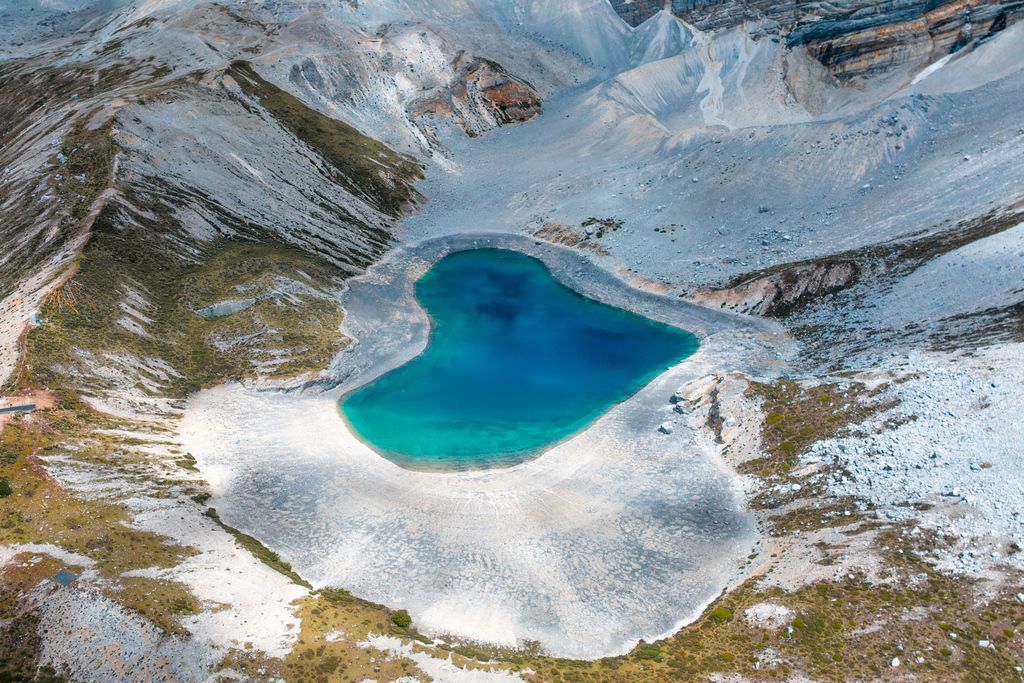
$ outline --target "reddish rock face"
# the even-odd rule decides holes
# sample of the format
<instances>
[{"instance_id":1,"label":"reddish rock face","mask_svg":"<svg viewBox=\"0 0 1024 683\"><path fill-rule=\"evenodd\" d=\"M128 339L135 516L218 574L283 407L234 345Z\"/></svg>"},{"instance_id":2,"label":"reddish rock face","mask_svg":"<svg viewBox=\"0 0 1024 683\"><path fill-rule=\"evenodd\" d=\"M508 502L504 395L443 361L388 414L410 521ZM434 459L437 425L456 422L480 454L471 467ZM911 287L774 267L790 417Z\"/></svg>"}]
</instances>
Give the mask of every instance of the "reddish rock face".
<instances>
[{"instance_id":1,"label":"reddish rock face","mask_svg":"<svg viewBox=\"0 0 1024 683\"><path fill-rule=\"evenodd\" d=\"M511 78L502 72L493 71L485 64L469 74L468 79L475 81L479 91L495 111L500 123L525 122L542 113L541 104L536 92L525 83Z\"/></svg>"},{"instance_id":2,"label":"reddish rock face","mask_svg":"<svg viewBox=\"0 0 1024 683\"><path fill-rule=\"evenodd\" d=\"M765 275L726 289L706 289L695 292L690 299L717 308L728 306L732 310L764 316L780 316L814 298L849 287L860 277L862 269L856 262L839 260L824 260L819 263L800 264Z\"/></svg>"},{"instance_id":3,"label":"reddish rock face","mask_svg":"<svg viewBox=\"0 0 1024 683\"><path fill-rule=\"evenodd\" d=\"M460 56L453 65L455 77L447 88L440 89L412 103L409 108L410 114L415 120L429 116L439 116L448 118L461 127L468 135L473 136L500 125L527 121L542 113L542 103L539 95L530 84L510 74L500 64L480 58L467 58Z\"/></svg>"}]
</instances>

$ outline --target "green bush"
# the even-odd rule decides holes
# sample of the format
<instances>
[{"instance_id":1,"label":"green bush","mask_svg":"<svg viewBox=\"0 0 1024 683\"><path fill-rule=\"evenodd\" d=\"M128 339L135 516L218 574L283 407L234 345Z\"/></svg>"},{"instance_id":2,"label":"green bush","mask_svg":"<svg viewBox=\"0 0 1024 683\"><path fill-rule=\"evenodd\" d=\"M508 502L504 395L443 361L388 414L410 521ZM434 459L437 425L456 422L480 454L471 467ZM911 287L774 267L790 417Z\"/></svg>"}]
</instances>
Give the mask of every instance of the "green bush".
<instances>
[{"instance_id":1,"label":"green bush","mask_svg":"<svg viewBox=\"0 0 1024 683\"><path fill-rule=\"evenodd\" d=\"M710 617L713 620L720 623L728 621L732 618L733 614L732 610L721 606L716 608L711 612Z\"/></svg>"},{"instance_id":2,"label":"green bush","mask_svg":"<svg viewBox=\"0 0 1024 683\"><path fill-rule=\"evenodd\" d=\"M324 599L333 604L340 604L350 602L352 601L352 596L350 592L343 588L338 588L326 587L319 590L319 593Z\"/></svg>"},{"instance_id":3,"label":"green bush","mask_svg":"<svg viewBox=\"0 0 1024 683\"><path fill-rule=\"evenodd\" d=\"M0 477L0 498L10 496L12 493L12 489L9 480L3 477Z\"/></svg>"},{"instance_id":4,"label":"green bush","mask_svg":"<svg viewBox=\"0 0 1024 683\"><path fill-rule=\"evenodd\" d=\"M397 626L401 628L406 628L410 626L412 622L411 616L409 614L406 610L402 609L397 611L392 614L392 622Z\"/></svg>"},{"instance_id":5,"label":"green bush","mask_svg":"<svg viewBox=\"0 0 1024 683\"><path fill-rule=\"evenodd\" d=\"M636 656L641 659L653 660L658 659L661 655L661 649L657 645L645 643L641 643L635 651Z\"/></svg>"}]
</instances>

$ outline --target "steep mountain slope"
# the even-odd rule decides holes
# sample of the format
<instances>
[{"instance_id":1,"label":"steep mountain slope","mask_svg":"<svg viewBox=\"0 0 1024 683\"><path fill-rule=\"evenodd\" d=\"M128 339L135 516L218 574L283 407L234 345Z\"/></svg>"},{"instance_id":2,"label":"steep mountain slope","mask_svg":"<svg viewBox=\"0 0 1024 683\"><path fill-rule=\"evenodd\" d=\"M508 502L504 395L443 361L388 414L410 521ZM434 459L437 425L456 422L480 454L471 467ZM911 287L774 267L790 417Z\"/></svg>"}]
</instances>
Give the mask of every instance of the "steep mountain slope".
<instances>
[{"instance_id":1,"label":"steep mountain slope","mask_svg":"<svg viewBox=\"0 0 1024 683\"><path fill-rule=\"evenodd\" d=\"M639 680L716 676L886 679L909 670L923 679L1009 678L1021 661L1021 478L1013 466L1019 436L1024 176L1024 6L1019 2L667 3L638 0L29 0L0 6L0 373L5 403L37 402L41 410L0 424L0 673L116 681L124 671L196 681L219 672L242 679ZM343 297L350 280L405 243L480 232L556 243L641 290L779 321L798 343L798 353L748 377L726 364L666 395L656 422L675 421L681 459L700 452L735 480L760 521L761 546L735 570L741 580L688 627L655 643L619 643L594 663L563 660L480 617L457 633L419 635L397 608L366 603L340 586L311 586L286 561L310 549L266 533L261 508L308 512L310 537L331 536L313 493L286 499L269 494L317 473L198 467L181 434L182 416L223 394L269 407L258 423L285 450L329 432L274 420L298 411L287 390L313 395L341 382ZM247 516L225 482L240 480L259 493ZM648 606L667 624L691 619L664 599ZM333 547L331 558L374 552L375 537L359 547ZM77 576L69 589L49 579L63 568ZM379 556L399 558L381 576L401 573L401 547ZM564 557L586 554L565 534Z\"/></svg>"}]
</instances>

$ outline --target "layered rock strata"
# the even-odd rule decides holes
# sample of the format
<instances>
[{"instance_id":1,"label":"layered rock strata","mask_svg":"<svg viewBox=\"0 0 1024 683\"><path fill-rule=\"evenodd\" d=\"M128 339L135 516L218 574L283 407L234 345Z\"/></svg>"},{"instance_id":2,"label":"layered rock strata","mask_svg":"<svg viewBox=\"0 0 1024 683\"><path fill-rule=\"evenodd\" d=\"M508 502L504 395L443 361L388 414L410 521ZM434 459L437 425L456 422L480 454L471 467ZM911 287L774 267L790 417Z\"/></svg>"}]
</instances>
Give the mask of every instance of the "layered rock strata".
<instances>
[{"instance_id":1,"label":"layered rock strata","mask_svg":"<svg viewBox=\"0 0 1024 683\"><path fill-rule=\"evenodd\" d=\"M889 70L902 65L922 66L993 35L1024 15L1024 3L1019 0L959 0L923 2L908 2L897 0L842 0L828 3L822 2L797 3L790 0L755 0L749 3L730 0L670 0L666 3L649 0L609 0L624 21L636 26L664 8L701 30L730 28L746 21L762 21L791 47L803 47L839 80L849 80Z\"/></svg>"}]
</instances>

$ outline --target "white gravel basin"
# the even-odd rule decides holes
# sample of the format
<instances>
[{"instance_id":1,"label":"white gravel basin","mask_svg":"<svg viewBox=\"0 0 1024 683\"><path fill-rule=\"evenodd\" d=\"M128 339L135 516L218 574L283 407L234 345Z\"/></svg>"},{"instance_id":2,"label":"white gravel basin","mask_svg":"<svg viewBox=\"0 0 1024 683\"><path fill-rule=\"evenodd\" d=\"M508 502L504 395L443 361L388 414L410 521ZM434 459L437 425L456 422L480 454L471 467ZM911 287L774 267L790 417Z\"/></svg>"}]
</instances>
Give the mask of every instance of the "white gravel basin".
<instances>
[{"instance_id":1,"label":"white gravel basin","mask_svg":"<svg viewBox=\"0 0 1024 683\"><path fill-rule=\"evenodd\" d=\"M534 641L550 654L588 659L625 652L641 638L652 639L671 632L690 620L734 578L757 538L751 514L744 509L736 475L723 466L700 426L671 410L669 398L682 383L723 369L773 373L786 340L771 324L685 304L634 290L573 252L513 236L443 238L398 251L353 282L343 301L348 313L345 329L356 341L331 364L331 379L291 392L257 390L234 384L203 391L192 399L182 424L182 439L211 485L212 500L224 521L258 537L315 585L343 586L361 597L409 610L419 630L503 645L521 645ZM701 338L700 350L600 417L592 426L536 458L510 468L445 472L411 471L382 458L350 433L338 413L336 397L416 355L426 342L427 321L411 294L416 275L449 251L480 246L514 247L543 260L557 277L588 296L687 327ZM658 428L667 421L674 426L669 435Z\"/></svg>"}]
</instances>

